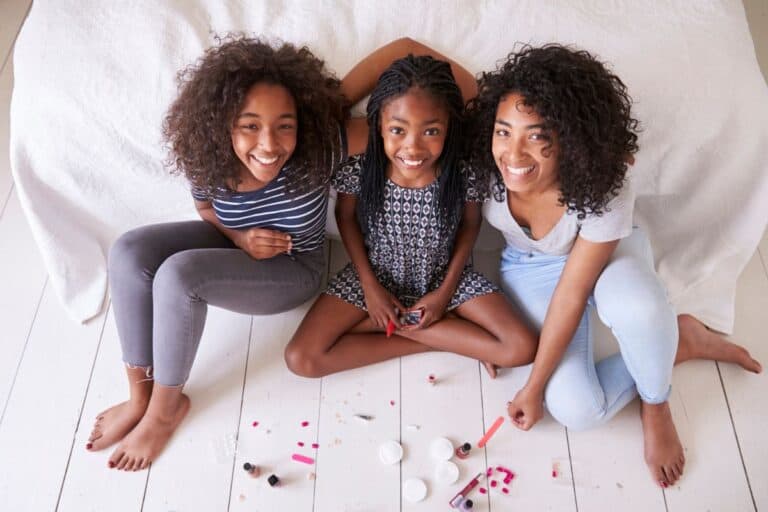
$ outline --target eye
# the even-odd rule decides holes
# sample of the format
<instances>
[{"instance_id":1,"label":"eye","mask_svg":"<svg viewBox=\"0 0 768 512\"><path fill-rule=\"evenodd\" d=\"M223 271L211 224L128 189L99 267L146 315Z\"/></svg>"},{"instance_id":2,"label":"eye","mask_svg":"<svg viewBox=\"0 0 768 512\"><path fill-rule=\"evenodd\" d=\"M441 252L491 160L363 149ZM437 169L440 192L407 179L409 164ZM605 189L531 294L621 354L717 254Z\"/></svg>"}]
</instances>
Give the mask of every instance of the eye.
<instances>
[{"instance_id":1,"label":"eye","mask_svg":"<svg viewBox=\"0 0 768 512\"><path fill-rule=\"evenodd\" d=\"M397 135L400 135L404 133L404 130L400 127L395 127L391 127L387 130L392 134Z\"/></svg>"},{"instance_id":2,"label":"eye","mask_svg":"<svg viewBox=\"0 0 768 512\"><path fill-rule=\"evenodd\" d=\"M295 126L292 124L289 123L281 125L279 127L280 130L291 130L295 129Z\"/></svg>"},{"instance_id":3,"label":"eye","mask_svg":"<svg viewBox=\"0 0 768 512\"><path fill-rule=\"evenodd\" d=\"M438 128L429 128L425 130L424 134L428 136L436 136L440 134L440 129Z\"/></svg>"},{"instance_id":4,"label":"eye","mask_svg":"<svg viewBox=\"0 0 768 512\"><path fill-rule=\"evenodd\" d=\"M529 137L531 140L536 141L548 141L550 140L550 136L548 134L541 132L533 132Z\"/></svg>"},{"instance_id":5,"label":"eye","mask_svg":"<svg viewBox=\"0 0 768 512\"><path fill-rule=\"evenodd\" d=\"M495 135L499 137L508 137L509 135L509 131L505 129L501 128L495 130Z\"/></svg>"},{"instance_id":6,"label":"eye","mask_svg":"<svg viewBox=\"0 0 768 512\"><path fill-rule=\"evenodd\" d=\"M249 123L247 124L242 124L238 126L238 127L243 130L254 131L259 129L258 125L254 123Z\"/></svg>"}]
</instances>

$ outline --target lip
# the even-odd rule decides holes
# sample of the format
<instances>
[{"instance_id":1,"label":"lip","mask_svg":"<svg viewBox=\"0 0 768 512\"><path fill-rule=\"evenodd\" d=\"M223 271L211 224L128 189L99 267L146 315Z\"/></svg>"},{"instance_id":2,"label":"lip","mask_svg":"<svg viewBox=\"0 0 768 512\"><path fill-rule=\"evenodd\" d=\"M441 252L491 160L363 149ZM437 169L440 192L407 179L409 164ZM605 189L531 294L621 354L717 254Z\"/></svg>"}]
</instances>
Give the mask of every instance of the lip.
<instances>
[{"instance_id":1,"label":"lip","mask_svg":"<svg viewBox=\"0 0 768 512\"><path fill-rule=\"evenodd\" d=\"M276 164L280 159L279 154L271 157L266 157L253 154L249 154L250 160L256 163L261 166L270 167Z\"/></svg>"},{"instance_id":2,"label":"lip","mask_svg":"<svg viewBox=\"0 0 768 512\"><path fill-rule=\"evenodd\" d=\"M402 164L402 166L408 169L416 169L420 168L427 162L427 158L413 159L415 158L407 158L400 156L396 156L397 160Z\"/></svg>"},{"instance_id":3,"label":"lip","mask_svg":"<svg viewBox=\"0 0 768 512\"><path fill-rule=\"evenodd\" d=\"M513 180L525 180L532 176L537 168L537 164L533 164L529 166L514 166L503 164L503 171L504 175Z\"/></svg>"}]
</instances>

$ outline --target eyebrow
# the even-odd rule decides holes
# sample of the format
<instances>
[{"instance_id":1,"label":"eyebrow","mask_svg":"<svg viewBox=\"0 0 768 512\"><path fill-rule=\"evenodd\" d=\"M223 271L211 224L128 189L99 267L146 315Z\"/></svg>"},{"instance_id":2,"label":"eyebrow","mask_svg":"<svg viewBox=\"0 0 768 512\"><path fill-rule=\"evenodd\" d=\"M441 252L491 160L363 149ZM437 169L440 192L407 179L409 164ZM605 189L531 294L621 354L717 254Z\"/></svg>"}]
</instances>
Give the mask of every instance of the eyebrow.
<instances>
[{"instance_id":1,"label":"eyebrow","mask_svg":"<svg viewBox=\"0 0 768 512\"><path fill-rule=\"evenodd\" d=\"M525 126L526 129L544 129L546 128L544 124L542 123L538 123L540 124L534 124ZM504 125L504 126L512 128L512 124L508 122L501 119L496 119L495 123L498 124Z\"/></svg>"},{"instance_id":2,"label":"eyebrow","mask_svg":"<svg viewBox=\"0 0 768 512\"><path fill-rule=\"evenodd\" d=\"M422 123L423 126L426 125L434 124L443 122L440 119L436 118ZM393 115L391 119L399 122L405 124L409 125L410 124L407 120L394 116Z\"/></svg>"},{"instance_id":3,"label":"eyebrow","mask_svg":"<svg viewBox=\"0 0 768 512\"><path fill-rule=\"evenodd\" d=\"M238 119L246 117L253 118L258 118L262 117L259 114L248 112L237 115L237 119ZM280 119L296 119L295 115L291 113L283 113L277 118Z\"/></svg>"}]
</instances>

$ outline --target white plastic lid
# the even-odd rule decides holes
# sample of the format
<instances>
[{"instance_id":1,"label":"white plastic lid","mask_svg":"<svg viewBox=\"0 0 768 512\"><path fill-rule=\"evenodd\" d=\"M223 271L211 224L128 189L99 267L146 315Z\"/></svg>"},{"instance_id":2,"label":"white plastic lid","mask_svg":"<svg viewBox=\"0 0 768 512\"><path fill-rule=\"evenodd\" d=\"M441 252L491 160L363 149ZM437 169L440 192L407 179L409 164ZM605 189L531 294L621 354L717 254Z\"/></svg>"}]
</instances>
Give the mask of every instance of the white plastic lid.
<instances>
[{"instance_id":1,"label":"white plastic lid","mask_svg":"<svg viewBox=\"0 0 768 512\"><path fill-rule=\"evenodd\" d=\"M426 497L427 489L425 482L418 478L412 478L405 481L403 485L403 496L405 500L411 503L415 503L421 501Z\"/></svg>"},{"instance_id":2,"label":"white plastic lid","mask_svg":"<svg viewBox=\"0 0 768 512\"><path fill-rule=\"evenodd\" d=\"M403 453L402 446L395 440L384 442L379 448L379 456L382 462L389 465L396 464L402 459Z\"/></svg>"},{"instance_id":3,"label":"white plastic lid","mask_svg":"<svg viewBox=\"0 0 768 512\"><path fill-rule=\"evenodd\" d=\"M450 485L456 482L459 477L459 468L455 463L448 461L444 461L437 463L435 470L435 479L437 483L444 485Z\"/></svg>"},{"instance_id":4,"label":"white plastic lid","mask_svg":"<svg viewBox=\"0 0 768 512\"><path fill-rule=\"evenodd\" d=\"M430 452L433 459L443 461L451 459L454 454L454 447L450 440L441 437L433 440L430 446Z\"/></svg>"}]
</instances>

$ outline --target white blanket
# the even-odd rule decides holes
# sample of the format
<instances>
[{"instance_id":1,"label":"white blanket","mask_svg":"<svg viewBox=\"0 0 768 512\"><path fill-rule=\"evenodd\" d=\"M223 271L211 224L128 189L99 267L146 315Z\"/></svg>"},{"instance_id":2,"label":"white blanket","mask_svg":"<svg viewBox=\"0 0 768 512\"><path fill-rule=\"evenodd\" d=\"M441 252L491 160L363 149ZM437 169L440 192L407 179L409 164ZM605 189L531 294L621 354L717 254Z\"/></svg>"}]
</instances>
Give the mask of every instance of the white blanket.
<instances>
[{"instance_id":1,"label":"white blanket","mask_svg":"<svg viewBox=\"0 0 768 512\"><path fill-rule=\"evenodd\" d=\"M768 178L764 154L768 143L768 91L758 68L741 0L674 0L654 2L587 0L555 2L501 0L480 2L263 0L259 1L151 0L113 3L96 0L36 0L15 46L15 82L11 113L11 159L17 190L48 268L54 288L72 317L83 322L100 312L107 288L105 261L109 246L122 232L141 224L196 218L186 183L167 174L161 163L166 155L160 141L161 118L176 92L175 73L194 60L213 42L213 34L239 30L307 45L341 76L360 58L389 40L408 35L450 55L473 72L490 69L520 41L536 44L552 41L578 45L609 61L628 86L636 102L635 115L644 122L640 150L632 175L639 193L636 218L653 240L658 269L679 312L693 313L715 329L732 330L735 281L755 249L768 219Z\"/></svg>"}]
</instances>

